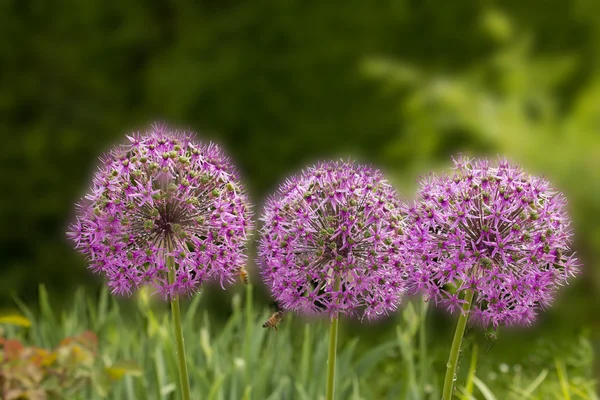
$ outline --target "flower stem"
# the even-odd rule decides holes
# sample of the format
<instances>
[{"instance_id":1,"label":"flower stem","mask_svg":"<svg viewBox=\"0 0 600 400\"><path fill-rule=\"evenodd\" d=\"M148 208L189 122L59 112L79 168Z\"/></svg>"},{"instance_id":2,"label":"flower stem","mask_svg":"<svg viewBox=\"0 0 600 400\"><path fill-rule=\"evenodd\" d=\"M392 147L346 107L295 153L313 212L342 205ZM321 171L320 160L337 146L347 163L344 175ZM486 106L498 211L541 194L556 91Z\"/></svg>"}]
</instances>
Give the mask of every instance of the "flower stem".
<instances>
[{"instance_id":1,"label":"flower stem","mask_svg":"<svg viewBox=\"0 0 600 400\"><path fill-rule=\"evenodd\" d=\"M428 360L427 355L427 349L426 328L428 304L425 300L421 300L421 304L419 334L419 368L420 382L421 388L424 388L427 382L427 373L428 363L425 361Z\"/></svg>"},{"instance_id":2,"label":"flower stem","mask_svg":"<svg viewBox=\"0 0 600 400\"><path fill-rule=\"evenodd\" d=\"M336 355L337 339L337 335L338 329L339 319L336 314L336 317L332 319L331 323L330 332L329 348L328 363L328 376L327 381L326 400L334 400L335 371Z\"/></svg>"},{"instance_id":3,"label":"flower stem","mask_svg":"<svg viewBox=\"0 0 600 400\"><path fill-rule=\"evenodd\" d=\"M173 295L171 301L171 307L173 319L176 344L176 352L179 370L181 391L183 400L191 400L189 381L186 359L182 326L179 299L178 295ZM175 270L174 261L172 256L167 256L167 262L169 283L173 284L175 280Z\"/></svg>"},{"instance_id":4,"label":"flower stem","mask_svg":"<svg viewBox=\"0 0 600 400\"><path fill-rule=\"evenodd\" d=\"M337 346L337 342L339 319L338 313L337 312L331 320L329 344L328 361L328 373L327 377L326 400L334 400L335 378L335 370ZM339 290L340 286L340 279L338 278L335 283L334 291L336 295Z\"/></svg>"},{"instance_id":5,"label":"flower stem","mask_svg":"<svg viewBox=\"0 0 600 400\"><path fill-rule=\"evenodd\" d=\"M251 357L252 344L253 332L254 332L253 325L254 319L253 314L253 310L252 283L247 284L249 285L245 285L246 296L245 305L246 327L244 346L245 358L248 363L251 359L256 359ZM252 377L255 370L255 365L250 365L245 368L245 384L249 386L252 382Z\"/></svg>"},{"instance_id":6,"label":"flower stem","mask_svg":"<svg viewBox=\"0 0 600 400\"><path fill-rule=\"evenodd\" d=\"M453 391L454 379L457 370L458 358L471 306L474 294L474 290L467 290L464 298L465 302L462 307L462 311L459 316L455 332L449 357L446 371L442 400L451 400Z\"/></svg>"}]
</instances>

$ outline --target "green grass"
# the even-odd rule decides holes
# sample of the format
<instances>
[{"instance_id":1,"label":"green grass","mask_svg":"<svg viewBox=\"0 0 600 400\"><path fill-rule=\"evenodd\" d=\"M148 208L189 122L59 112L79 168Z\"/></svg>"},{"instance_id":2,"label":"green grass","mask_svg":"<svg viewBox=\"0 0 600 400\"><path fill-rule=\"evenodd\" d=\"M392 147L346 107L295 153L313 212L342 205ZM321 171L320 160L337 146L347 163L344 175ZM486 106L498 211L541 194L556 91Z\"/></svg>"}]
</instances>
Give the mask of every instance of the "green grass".
<instances>
[{"instance_id":1,"label":"green grass","mask_svg":"<svg viewBox=\"0 0 600 400\"><path fill-rule=\"evenodd\" d=\"M252 286L248 286L244 296L237 292L231 299L230 315L225 318L209 315L204 309L201 294L183 305L183 326L193 399L229 400L248 399L282 399L317 400L325 396L328 325L324 320L307 322L287 314L278 332L260 327L274 310L254 308ZM98 334L101 365L123 370L124 378L113 382L108 393L103 393L101 382L96 382L73 399L178 399L178 377L168 305L143 295L131 300L116 299L103 290L97 298L86 296L82 290L76 293L69 308L63 311L54 310L46 292L42 286L36 311L18 302L21 313L33 324L30 328L5 325L5 336L19 338L30 344L49 348L55 346L62 338L90 330ZM376 344L368 346L364 336L350 337L342 322L337 368L336 399L439 399L448 343L433 343L426 328L427 304L422 302L407 302L395 320L396 328ZM457 399L597 399L591 378L591 349L583 338L577 351L586 351L585 365L574 365L565 354L556 354L553 367L541 370L494 369L503 361L486 359L481 351L472 351L468 339L464 348L457 386Z\"/></svg>"}]
</instances>

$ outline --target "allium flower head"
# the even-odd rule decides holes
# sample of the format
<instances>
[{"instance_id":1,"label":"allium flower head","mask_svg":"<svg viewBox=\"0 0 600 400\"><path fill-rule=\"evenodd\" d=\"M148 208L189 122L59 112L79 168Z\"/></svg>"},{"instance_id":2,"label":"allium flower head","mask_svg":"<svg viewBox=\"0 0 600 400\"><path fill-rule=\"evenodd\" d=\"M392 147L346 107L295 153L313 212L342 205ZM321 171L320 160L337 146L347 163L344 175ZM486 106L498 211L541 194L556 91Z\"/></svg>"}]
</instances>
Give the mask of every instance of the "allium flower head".
<instances>
[{"instance_id":1,"label":"allium flower head","mask_svg":"<svg viewBox=\"0 0 600 400\"><path fill-rule=\"evenodd\" d=\"M333 316L338 313L350 315L361 314L371 319L395 309L400 301L404 286L401 274L401 260L397 241L403 228L400 203L396 193L377 170L347 162L326 162L306 169L300 176L292 177L282 184L276 195L269 199L265 207L259 247L259 264L263 278L276 300L283 309L311 315L326 314Z\"/></svg>"},{"instance_id":2,"label":"allium flower head","mask_svg":"<svg viewBox=\"0 0 600 400\"><path fill-rule=\"evenodd\" d=\"M547 307L552 301L555 290L577 272L578 261L570 253L571 236L570 221L566 213L566 198L543 179L526 173L519 167L500 159L495 165L485 159L471 160L462 156L454 160L454 175L429 176L422 180L417 202L409 209L406 254L411 256L409 278L411 290L424 293L452 312L461 309L465 290L472 289L476 293L470 313L474 320L484 326L494 325L530 324L535 319L536 309Z\"/></svg>"},{"instance_id":3,"label":"allium flower head","mask_svg":"<svg viewBox=\"0 0 600 400\"><path fill-rule=\"evenodd\" d=\"M237 270L247 261L244 252L247 236L252 226L249 203L238 178L238 174L229 160L216 144L205 145L195 142L193 133L173 131L163 125L154 125L150 132L128 136L129 143L116 147L101 160L101 164L94 176L91 189L77 206L77 217L68 234L78 249L88 257L92 271L104 274L113 293L128 294L141 285L150 284L165 298L195 292L204 281L217 280L222 283L234 280ZM168 280L167 256L174 257L175 279L171 285Z\"/></svg>"}]
</instances>

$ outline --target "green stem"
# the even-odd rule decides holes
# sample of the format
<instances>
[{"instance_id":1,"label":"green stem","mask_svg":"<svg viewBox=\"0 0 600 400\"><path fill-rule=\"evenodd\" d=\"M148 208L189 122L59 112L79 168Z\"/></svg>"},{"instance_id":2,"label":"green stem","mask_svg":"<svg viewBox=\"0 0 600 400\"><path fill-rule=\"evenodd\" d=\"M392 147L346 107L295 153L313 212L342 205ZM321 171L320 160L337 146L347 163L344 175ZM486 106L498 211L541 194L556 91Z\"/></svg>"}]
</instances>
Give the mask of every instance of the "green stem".
<instances>
[{"instance_id":1,"label":"green stem","mask_svg":"<svg viewBox=\"0 0 600 400\"><path fill-rule=\"evenodd\" d=\"M467 290L464 299L466 302L463 304L462 311L459 316L453 340L448 362L446 365L447 368L445 378L442 400L451 400L453 391L454 378L456 373L458 361L461 345L465 330L474 294L474 290Z\"/></svg>"},{"instance_id":2,"label":"green stem","mask_svg":"<svg viewBox=\"0 0 600 400\"><path fill-rule=\"evenodd\" d=\"M179 300L179 296L172 296L171 307L173 319L176 344L176 352L179 370L181 391L183 400L191 400L189 381L185 352L183 332L181 320L181 314ZM175 268L174 261L172 256L167 256L167 262L169 283L173 284L175 280Z\"/></svg>"},{"instance_id":3,"label":"green stem","mask_svg":"<svg viewBox=\"0 0 600 400\"><path fill-rule=\"evenodd\" d=\"M336 354L337 340L337 336L339 320L337 316L331 320L330 337L329 344L328 367L327 389L326 392L326 400L334 400L335 373Z\"/></svg>"},{"instance_id":4,"label":"green stem","mask_svg":"<svg viewBox=\"0 0 600 400\"><path fill-rule=\"evenodd\" d=\"M428 304L422 299L421 304L419 335L419 364L420 382L421 388L424 388L427 382L426 377L428 364L426 363L427 357L426 325L426 323Z\"/></svg>"},{"instance_id":5,"label":"green stem","mask_svg":"<svg viewBox=\"0 0 600 400\"><path fill-rule=\"evenodd\" d=\"M251 357L251 351L252 349L251 344L252 336L254 331L253 326L254 317L253 316L252 283L247 284L249 285L245 285L246 295L245 305L246 327L245 344L244 342L245 349L244 349L247 362L250 362L250 360L254 360L256 358ZM255 369L255 364L249 365L245 369L245 375L246 385L250 385L252 381L252 376L251 376Z\"/></svg>"},{"instance_id":6,"label":"green stem","mask_svg":"<svg viewBox=\"0 0 600 400\"><path fill-rule=\"evenodd\" d=\"M335 370L336 358L337 342L339 319L337 312L331 320L330 333L329 345L328 360L328 372L327 381L326 396L326 400L334 400L335 378ZM339 290L340 286L340 280L341 279L337 278L335 283L334 290L336 294Z\"/></svg>"}]
</instances>

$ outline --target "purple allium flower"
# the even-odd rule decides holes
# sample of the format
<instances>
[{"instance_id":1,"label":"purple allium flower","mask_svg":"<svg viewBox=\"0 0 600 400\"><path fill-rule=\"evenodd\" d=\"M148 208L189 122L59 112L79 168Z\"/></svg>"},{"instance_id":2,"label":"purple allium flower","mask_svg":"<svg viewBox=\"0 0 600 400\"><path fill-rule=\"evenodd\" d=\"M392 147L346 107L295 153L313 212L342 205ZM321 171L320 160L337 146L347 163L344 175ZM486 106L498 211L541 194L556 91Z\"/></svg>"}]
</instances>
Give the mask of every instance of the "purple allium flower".
<instances>
[{"instance_id":1,"label":"purple allium flower","mask_svg":"<svg viewBox=\"0 0 600 400\"><path fill-rule=\"evenodd\" d=\"M248 234L252 227L250 206L234 167L216 144L203 145L195 142L193 133L173 131L163 125L154 125L150 132L128 136L129 143L114 148L102 159L99 169L94 176L91 189L77 206L77 217L68 235L88 258L93 271L105 274L112 292L118 294L129 294L141 285L149 284L166 299L182 294L192 294L204 281L219 280L221 285L234 279L238 270L247 261L244 252ZM175 281L169 285L166 257L172 255L175 265Z\"/></svg>"},{"instance_id":2,"label":"purple allium flower","mask_svg":"<svg viewBox=\"0 0 600 400\"><path fill-rule=\"evenodd\" d=\"M352 315L361 314L371 319L394 310L400 302L404 287L400 266L401 261L397 238L403 233L403 222L400 203L396 193L377 170L347 162L326 162L306 169L300 176L289 178L267 202L262 219L264 223L259 244L259 264L263 278L275 298L283 309L311 315L327 314L333 317L338 313Z\"/></svg>"},{"instance_id":3,"label":"purple allium flower","mask_svg":"<svg viewBox=\"0 0 600 400\"><path fill-rule=\"evenodd\" d=\"M536 309L549 306L557 288L578 272L578 261L570 252L571 238L570 221L566 213L566 198L543 179L525 173L520 167L511 165L503 158L493 165L487 159L471 160L462 156L454 160L455 170L452 176L428 176L420 182L419 200L408 210L406 254L413 259L409 264L409 286L411 291L423 293L452 312L459 310L464 302L464 292L471 288L475 293L471 314L474 320L484 326L493 325L531 324L536 316Z\"/></svg>"}]
</instances>

